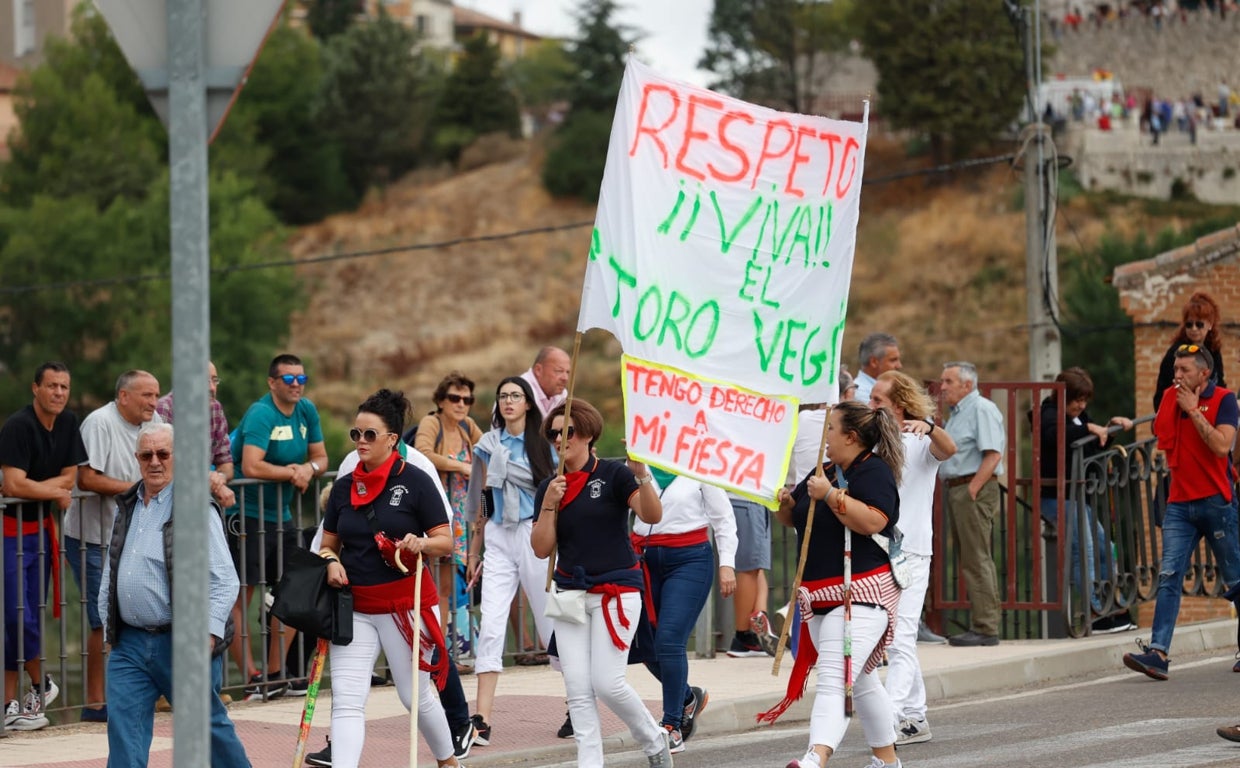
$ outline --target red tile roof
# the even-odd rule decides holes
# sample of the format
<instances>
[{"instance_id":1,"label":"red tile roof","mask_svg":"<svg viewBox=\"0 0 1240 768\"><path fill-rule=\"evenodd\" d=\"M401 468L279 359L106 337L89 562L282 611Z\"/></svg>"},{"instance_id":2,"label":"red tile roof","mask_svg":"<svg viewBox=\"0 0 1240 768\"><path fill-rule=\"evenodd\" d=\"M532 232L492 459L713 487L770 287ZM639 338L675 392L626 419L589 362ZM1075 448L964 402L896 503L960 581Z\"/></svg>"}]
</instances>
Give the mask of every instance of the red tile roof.
<instances>
[{"instance_id":1,"label":"red tile roof","mask_svg":"<svg viewBox=\"0 0 1240 768\"><path fill-rule=\"evenodd\" d=\"M488 29L534 40L541 39L541 36L532 33L510 22L506 22L470 9L453 6L454 27L470 29Z\"/></svg>"}]
</instances>

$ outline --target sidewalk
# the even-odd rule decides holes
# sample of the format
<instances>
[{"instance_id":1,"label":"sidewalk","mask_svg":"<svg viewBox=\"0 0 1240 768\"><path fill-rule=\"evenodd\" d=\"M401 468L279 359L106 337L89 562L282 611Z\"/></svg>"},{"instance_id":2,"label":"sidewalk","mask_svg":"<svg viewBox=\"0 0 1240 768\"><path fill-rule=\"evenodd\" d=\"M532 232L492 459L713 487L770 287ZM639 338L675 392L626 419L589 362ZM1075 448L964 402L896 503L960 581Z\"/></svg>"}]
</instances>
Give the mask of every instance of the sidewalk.
<instances>
[{"instance_id":1,"label":"sidewalk","mask_svg":"<svg viewBox=\"0 0 1240 768\"><path fill-rule=\"evenodd\" d=\"M1148 638L1148 629L1082 639L1006 642L991 648L953 648L949 646L918 645L931 710L935 702L1016 689L1029 684L1071 680L1098 672L1123 672L1122 654L1135 649L1134 638ZM545 667L510 667L501 677L492 721L492 746L475 748L465 763L471 768L507 763L518 757L571 760L576 750L572 741L554 737L566 714L560 674ZM696 734L721 734L753 729L755 715L775 704L783 695L793 659L786 655L778 678L772 676L770 658L732 659L722 655L714 659L690 660L690 681L709 690L709 706L697 724ZM105 768L108 748L105 725L81 724L54 727L31 733L12 733L0 742L0 768L43 766L59 768ZM255 768L289 768L294 751L304 699L290 698L264 704L232 704L230 711ZM367 741L362 765L404 765L409 758L409 719L392 686L373 689L368 706ZM1181 655L1235 649L1236 621L1222 620L1177 627L1174 650ZM171 767L171 715L157 715L150 768ZM643 667L630 667L629 679L656 716L661 712L659 687ZM320 750L329 731L330 694L320 697L308 751ZM604 706L602 714L606 748L631 747L627 730ZM813 679L806 696L780 719L781 724L807 721L813 697ZM472 675L462 679L471 702L476 684ZM424 744L419 754L419 764L435 765Z\"/></svg>"}]
</instances>

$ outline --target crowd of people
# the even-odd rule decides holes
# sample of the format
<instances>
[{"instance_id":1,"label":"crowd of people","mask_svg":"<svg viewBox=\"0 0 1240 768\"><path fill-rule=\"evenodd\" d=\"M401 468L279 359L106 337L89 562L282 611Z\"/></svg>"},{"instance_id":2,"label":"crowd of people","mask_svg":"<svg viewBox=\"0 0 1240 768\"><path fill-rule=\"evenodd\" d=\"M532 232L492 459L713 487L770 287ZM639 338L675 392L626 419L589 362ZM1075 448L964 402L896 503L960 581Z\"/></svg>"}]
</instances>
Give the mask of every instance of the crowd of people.
<instances>
[{"instance_id":1,"label":"crowd of people","mask_svg":"<svg viewBox=\"0 0 1240 768\"><path fill-rule=\"evenodd\" d=\"M231 437L210 369L212 451L210 524L213 766L250 765L228 717L221 686L227 650L243 676L245 699L264 700L305 692L304 659L294 660L295 635L272 617L267 646L254 653L245 633L256 589L276 582L292 549L308 548L327 560L328 582L351 587L355 602L351 644L331 644L332 737L310 765L356 767L366 742L365 707L379 653L438 765L455 767L475 747L503 742L490 724L508 645L523 650L524 620L514 601L520 591L531 609L537 642L562 673L568 716L558 735L575 739L579 766L605 763L598 705L603 703L625 723L652 766L671 766L709 702L707 688L689 677L688 638L713 589L734 601L737 621L728 656L774 655L776 642L767 607L771 521L791 527L808 554L798 571L799 586L780 614L793 623L798 651L786 698L762 716L772 722L803 693L811 667L819 673L806 753L789 767L826 766L854 711L861 717L874 768L901 765L895 749L932 739L916 643L937 638L921 622L933 554L932 506L939 491L970 607L968 629L945 639L954 647L1000 644L1000 593L992 547L1008 435L999 409L979 392L977 368L966 360L946 363L937 382L946 420L922 383L904 373L896 337L874 332L859 344L857 380L842 371L838 402L803 407L788 483L774 501L776 511L664 469L596 455L605 422L597 408L567 391L572 360L561 348L544 347L526 372L500 379L485 432L470 416L476 382L454 370L430 396L435 408L408 430L415 409L403 393L380 388L358 406L349 435L355 446L322 496L322 524L311 542L292 517L293 503L330 468L319 413L305 393L310 378L298 357L281 353L269 364L267 393L249 408ZM148 371L127 371L117 379L115 399L80 422L68 408L71 372L63 363L48 362L33 376L33 401L0 427L2 494L28 500L4 508L5 728L42 729L58 685L42 667L39 607L60 583L59 563L66 560L86 600L88 625L85 721L106 722L116 765L135 764L150 748L154 701L171 696L171 597L173 398ZM1228 455L1239 415L1222 378L1218 304L1201 292L1189 300L1159 376L1155 432L1172 468L1153 642L1125 665L1164 680L1181 578L1199 539L1208 538L1229 587L1240 581L1240 553ZM1123 416L1097 426L1084 411L1094 391L1087 371L1069 367L1057 377L1067 390L1062 414L1053 396L1039 406L1043 479L1054 484L1060 456L1077 437L1133 427ZM1062 508L1044 491L1042 517L1066 531L1075 565L1072 582L1091 584L1114 567L1092 509ZM448 652L460 583L481 593L474 669L458 670ZM662 686L662 715L651 714L624 676L632 663L642 663ZM1096 616L1096 632L1128 628L1128 616ZM471 715L460 672L477 672L477 695ZM60 553L54 509L65 512L64 554ZM242 477L266 481L233 490L229 482Z\"/></svg>"}]
</instances>

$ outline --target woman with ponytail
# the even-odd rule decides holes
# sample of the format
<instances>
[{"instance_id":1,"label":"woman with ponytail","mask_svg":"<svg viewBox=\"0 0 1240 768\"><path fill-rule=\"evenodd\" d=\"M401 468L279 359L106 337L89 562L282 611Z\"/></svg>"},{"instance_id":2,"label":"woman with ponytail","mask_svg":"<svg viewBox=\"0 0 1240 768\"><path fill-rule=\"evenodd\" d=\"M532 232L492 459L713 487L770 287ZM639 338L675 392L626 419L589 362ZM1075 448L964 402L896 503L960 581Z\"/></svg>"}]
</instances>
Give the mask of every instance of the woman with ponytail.
<instances>
[{"instance_id":1,"label":"woman with ponytail","mask_svg":"<svg viewBox=\"0 0 1240 768\"><path fill-rule=\"evenodd\" d=\"M822 476L812 472L791 491L779 490L777 520L796 529L799 539L804 539L810 514L815 515L802 581L795 597L806 620L802 625L799 649L785 699L758 719L773 723L803 693L811 665L817 668L817 691L810 722L809 747L804 756L788 763L788 768L822 768L837 748L850 721L845 712L845 551L846 529L851 531L851 654L862 663L852 697L872 754L872 767L898 766L890 700L875 671L893 636L900 594L885 550L871 538L874 533L892 537L899 518L899 485L905 459L899 424L887 409L872 409L863 403L841 402L829 413L827 429L827 459Z\"/></svg>"}]
</instances>

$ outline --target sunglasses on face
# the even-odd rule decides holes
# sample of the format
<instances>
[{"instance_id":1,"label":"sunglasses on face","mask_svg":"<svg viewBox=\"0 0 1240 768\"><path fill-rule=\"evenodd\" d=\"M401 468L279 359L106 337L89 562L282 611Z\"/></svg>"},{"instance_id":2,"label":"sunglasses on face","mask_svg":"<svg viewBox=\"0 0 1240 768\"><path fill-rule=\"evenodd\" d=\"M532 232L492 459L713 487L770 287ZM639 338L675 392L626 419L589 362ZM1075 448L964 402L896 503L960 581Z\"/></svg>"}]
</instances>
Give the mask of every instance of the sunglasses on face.
<instances>
[{"instance_id":1,"label":"sunglasses on face","mask_svg":"<svg viewBox=\"0 0 1240 768\"><path fill-rule=\"evenodd\" d=\"M525 395L520 392L504 392L506 393L501 393L497 396L497 400L501 402L509 401L514 402L520 402L525 399Z\"/></svg>"},{"instance_id":2,"label":"sunglasses on face","mask_svg":"<svg viewBox=\"0 0 1240 768\"><path fill-rule=\"evenodd\" d=\"M566 433L566 439L572 439L575 435L575 431L574 427L570 425L566 430L559 428L551 428L546 431L546 436L548 440L553 442L557 440L561 435Z\"/></svg>"},{"instance_id":3,"label":"sunglasses on face","mask_svg":"<svg viewBox=\"0 0 1240 768\"><path fill-rule=\"evenodd\" d=\"M161 449L156 451L152 451L148 450L137 453L136 456L141 463L150 463L155 456L162 462L166 462L172 457L172 452L165 449Z\"/></svg>"},{"instance_id":4,"label":"sunglasses on face","mask_svg":"<svg viewBox=\"0 0 1240 768\"><path fill-rule=\"evenodd\" d=\"M1206 328L1207 324L1206 322L1198 320L1198 321L1185 321L1185 327L1191 329L1198 329L1198 330Z\"/></svg>"},{"instance_id":5,"label":"sunglasses on face","mask_svg":"<svg viewBox=\"0 0 1240 768\"><path fill-rule=\"evenodd\" d=\"M308 376L305 374L284 374L276 377L286 385L291 386L295 383L304 386L308 381Z\"/></svg>"},{"instance_id":6,"label":"sunglasses on face","mask_svg":"<svg viewBox=\"0 0 1240 768\"><path fill-rule=\"evenodd\" d=\"M463 403L467 405L472 405L475 401L475 397L471 395L461 395L453 393L445 394L445 399L454 404L458 404Z\"/></svg>"},{"instance_id":7,"label":"sunglasses on face","mask_svg":"<svg viewBox=\"0 0 1240 768\"><path fill-rule=\"evenodd\" d=\"M372 443L376 441L379 436L383 435L396 434L391 432L379 432L374 429L369 429L361 430L357 428L352 428L349 432L349 437L354 443L363 442Z\"/></svg>"}]
</instances>

